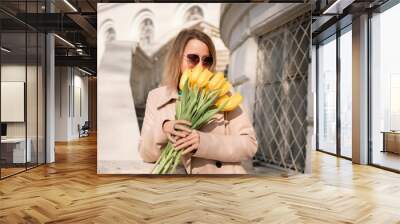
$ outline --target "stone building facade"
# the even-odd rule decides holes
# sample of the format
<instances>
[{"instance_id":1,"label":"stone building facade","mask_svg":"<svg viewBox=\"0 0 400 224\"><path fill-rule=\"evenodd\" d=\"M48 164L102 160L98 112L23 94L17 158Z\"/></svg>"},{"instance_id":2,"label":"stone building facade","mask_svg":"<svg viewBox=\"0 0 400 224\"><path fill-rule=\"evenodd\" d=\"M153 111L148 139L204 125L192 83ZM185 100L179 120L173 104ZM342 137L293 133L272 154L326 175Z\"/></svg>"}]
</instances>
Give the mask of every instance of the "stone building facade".
<instances>
[{"instance_id":1,"label":"stone building facade","mask_svg":"<svg viewBox=\"0 0 400 224\"><path fill-rule=\"evenodd\" d=\"M135 105L140 108L144 107L147 94L151 89L155 88L160 84L164 60L166 54L175 36L184 28L196 28L201 30L208 34L212 39L216 47L217 53L217 71L225 71L229 60L229 52L220 38L219 29L220 9L221 5L218 3L187 3L149 4L145 3L137 4L129 4L119 3L109 4L99 4L98 17L98 63L101 63L104 53L111 53L106 51L108 42L132 42L132 73L131 82Z\"/></svg>"},{"instance_id":2,"label":"stone building facade","mask_svg":"<svg viewBox=\"0 0 400 224\"><path fill-rule=\"evenodd\" d=\"M305 3L265 3L231 4L222 4L221 10L220 31L222 39L230 51L230 58L228 76L234 86L244 97L244 104L248 110L255 126L260 147L255 158L256 163L277 165L287 169L303 172L310 172L310 168L306 165L310 164L309 153L312 147L314 138L313 79L310 72L311 64L311 4Z\"/></svg>"}]
</instances>

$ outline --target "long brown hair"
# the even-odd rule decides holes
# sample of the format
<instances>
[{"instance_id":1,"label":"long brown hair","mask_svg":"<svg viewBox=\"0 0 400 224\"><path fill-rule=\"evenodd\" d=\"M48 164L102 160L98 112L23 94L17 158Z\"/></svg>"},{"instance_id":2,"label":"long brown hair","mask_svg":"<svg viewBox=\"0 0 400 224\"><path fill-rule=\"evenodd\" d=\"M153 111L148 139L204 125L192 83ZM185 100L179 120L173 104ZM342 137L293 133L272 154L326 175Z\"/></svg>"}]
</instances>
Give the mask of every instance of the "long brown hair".
<instances>
[{"instance_id":1,"label":"long brown hair","mask_svg":"<svg viewBox=\"0 0 400 224\"><path fill-rule=\"evenodd\" d=\"M167 54L164 66L164 72L163 77L162 84L167 86L167 87L172 89L177 88L182 71L181 70L181 61L183 57L185 47L188 42L193 39L197 39L207 45L209 51L210 57L211 55L213 59L213 63L208 70L214 71L216 64L216 52L215 47L211 39L208 35L201 31L196 29L183 29L177 36L173 42L173 43Z\"/></svg>"}]
</instances>

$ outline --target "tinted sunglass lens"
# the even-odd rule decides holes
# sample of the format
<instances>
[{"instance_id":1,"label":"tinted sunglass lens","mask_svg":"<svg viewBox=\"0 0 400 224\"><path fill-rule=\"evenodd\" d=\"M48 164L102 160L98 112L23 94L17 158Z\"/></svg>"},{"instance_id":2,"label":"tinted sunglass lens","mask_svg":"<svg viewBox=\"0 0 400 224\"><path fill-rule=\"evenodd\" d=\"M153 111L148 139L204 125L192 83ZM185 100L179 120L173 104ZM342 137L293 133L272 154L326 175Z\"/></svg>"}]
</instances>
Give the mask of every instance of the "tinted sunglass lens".
<instances>
[{"instance_id":1,"label":"tinted sunglass lens","mask_svg":"<svg viewBox=\"0 0 400 224\"><path fill-rule=\"evenodd\" d=\"M195 64L199 63L199 59L200 59L198 55L192 54L188 54L187 57L189 59L190 63Z\"/></svg>"},{"instance_id":2,"label":"tinted sunglass lens","mask_svg":"<svg viewBox=\"0 0 400 224\"><path fill-rule=\"evenodd\" d=\"M213 63L213 58L211 57L205 57L203 60L203 66L211 66Z\"/></svg>"}]
</instances>

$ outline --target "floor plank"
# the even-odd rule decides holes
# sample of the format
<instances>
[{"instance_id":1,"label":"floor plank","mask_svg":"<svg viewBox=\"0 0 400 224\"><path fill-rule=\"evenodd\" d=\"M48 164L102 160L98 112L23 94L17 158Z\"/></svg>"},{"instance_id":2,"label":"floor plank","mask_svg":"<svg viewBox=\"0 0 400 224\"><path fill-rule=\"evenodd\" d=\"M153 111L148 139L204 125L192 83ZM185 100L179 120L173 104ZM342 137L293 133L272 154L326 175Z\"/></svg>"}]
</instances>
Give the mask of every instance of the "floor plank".
<instances>
[{"instance_id":1,"label":"floor plank","mask_svg":"<svg viewBox=\"0 0 400 224\"><path fill-rule=\"evenodd\" d=\"M400 175L369 166L354 165L349 161L318 152L312 154L312 174L285 176L272 172L266 176L190 177L164 177L160 178L128 175L96 175L96 137L89 137L73 142L56 144L56 163L42 166L0 181L0 223L180 223L400 223Z\"/></svg>"}]
</instances>

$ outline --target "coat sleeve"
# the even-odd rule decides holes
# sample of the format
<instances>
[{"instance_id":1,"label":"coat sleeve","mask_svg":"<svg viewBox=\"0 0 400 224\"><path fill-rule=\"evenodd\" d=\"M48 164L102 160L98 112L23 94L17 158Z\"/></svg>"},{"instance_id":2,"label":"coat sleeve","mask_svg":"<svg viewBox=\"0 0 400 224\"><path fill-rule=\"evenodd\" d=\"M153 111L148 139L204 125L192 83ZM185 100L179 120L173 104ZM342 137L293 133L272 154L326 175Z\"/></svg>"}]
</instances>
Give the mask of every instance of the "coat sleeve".
<instances>
[{"instance_id":1,"label":"coat sleeve","mask_svg":"<svg viewBox=\"0 0 400 224\"><path fill-rule=\"evenodd\" d=\"M240 106L234 110L227 113L227 117L228 123L227 127L229 131L228 135L218 134L199 131L200 141L198 149L192 156L199 157L207 159L218 160L222 162L238 162L251 159L256 153L258 145L254 129L244 109Z\"/></svg>"},{"instance_id":2,"label":"coat sleeve","mask_svg":"<svg viewBox=\"0 0 400 224\"><path fill-rule=\"evenodd\" d=\"M157 100L156 95L151 91L148 95L146 103L145 113L141 131L138 150L140 155L145 162L155 162L159 157L164 146L168 143L168 139L165 133L163 132L162 127L163 122L170 119L168 116L158 113L156 104Z\"/></svg>"}]
</instances>

